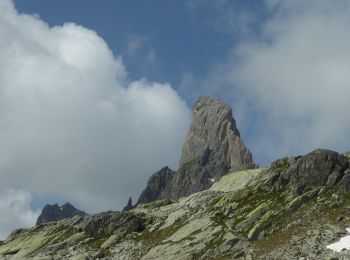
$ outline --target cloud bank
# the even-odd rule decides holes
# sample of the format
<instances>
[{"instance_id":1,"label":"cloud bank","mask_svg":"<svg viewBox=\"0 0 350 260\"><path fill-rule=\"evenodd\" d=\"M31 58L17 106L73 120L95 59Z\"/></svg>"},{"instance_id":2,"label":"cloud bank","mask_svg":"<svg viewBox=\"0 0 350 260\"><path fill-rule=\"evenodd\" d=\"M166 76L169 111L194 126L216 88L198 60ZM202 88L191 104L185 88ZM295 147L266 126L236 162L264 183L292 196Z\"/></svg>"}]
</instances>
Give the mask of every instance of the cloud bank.
<instances>
[{"instance_id":1,"label":"cloud bank","mask_svg":"<svg viewBox=\"0 0 350 260\"><path fill-rule=\"evenodd\" d=\"M32 199L30 194L22 190L6 189L1 191L0 192L0 210L1 214L0 223L0 238L2 239L6 237L9 233L15 229L19 228L30 227L34 224L39 213L38 211L33 211L30 207L30 203Z\"/></svg>"},{"instance_id":2,"label":"cloud bank","mask_svg":"<svg viewBox=\"0 0 350 260\"><path fill-rule=\"evenodd\" d=\"M35 15L18 14L11 0L1 0L0 6L0 190L11 187L27 191L22 204L30 216L23 223L33 222L33 212L27 207L30 196L44 200L48 196L70 201L89 213L109 209L120 209L126 202L129 196L138 196L150 174L167 164L176 169L179 158L181 146L190 121L190 110L169 84L150 82L144 79L134 81L128 77L121 57L114 55L104 41L93 31L72 23L51 27ZM1 209L2 216L10 217L14 211Z\"/></svg>"},{"instance_id":3,"label":"cloud bank","mask_svg":"<svg viewBox=\"0 0 350 260\"><path fill-rule=\"evenodd\" d=\"M349 136L350 130L350 123L348 119L350 88L350 34L348 33L350 21L350 2L341 0L335 1L316 0L312 1L286 1L270 0L265 2L266 12L271 15L261 26L261 35L254 40L244 40L234 47L228 60L213 69L211 78L207 80L212 85L226 87L231 93L231 99L236 111L237 119L243 133L247 136L248 146L253 150L255 158L261 162L268 162L281 156L304 153L319 147L334 149L341 151L350 150Z\"/></svg>"}]
</instances>

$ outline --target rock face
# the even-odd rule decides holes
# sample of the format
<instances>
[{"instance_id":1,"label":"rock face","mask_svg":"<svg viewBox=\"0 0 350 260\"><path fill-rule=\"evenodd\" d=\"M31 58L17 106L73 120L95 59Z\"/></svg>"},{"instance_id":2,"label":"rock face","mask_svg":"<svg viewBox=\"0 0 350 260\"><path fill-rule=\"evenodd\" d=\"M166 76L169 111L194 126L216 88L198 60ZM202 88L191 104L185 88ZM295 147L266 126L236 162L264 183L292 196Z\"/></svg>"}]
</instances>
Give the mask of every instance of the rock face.
<instances>
[{"instance_id":1,"label":"rock face","mask_svg":"<svg viewBox=\"0 0 350 260\"><path fill-rule=\"evenodd\" d=\"M212 177L220 177L229 171L239 171L239 170L255 168L256 166L253 161L251 153L245 146L238 130L234 119L232 115L232 110L229 105L218 99L210 97L199 97L193 107L194 117L184 143L180 163L180 168L186 164L194 161L203 166L207 171L211 173Z\"/></svg>"},{"instance_id":2,"label":"rock face","mask_svg":"<svg viewBox=\"0 0 350 260\"><path fill-rule=\"evenodd\" d=\"M70 218L77 215L82 216L88 215L86 213L82 211L77 209L69 203L68 202L64 204L61 207L56 204L52 205L46 204L42 211L42 212L38 218L36 224L37 225L50 222L56 222L63 219L68 218Z\"/></svg>"},{"instance_id":3,"label":"rock face","mask_svg":"<svg viewBox=\"0 0 350 260\"><path fill-rule=\"evenodd\" d=\"M256 168L250 152L245 146L238 130L229 105L218 99L210 97L199 97L193 107L193 120L186 138L183 147L179 170L175 172L171 172L167 169L163 169L150 177L146 188L141 195L137 204L161 199L175 199L189 195L199 191L207 189L218 179L230 171L236 171Z\"/></svg>"},{"instance_id":4,"label":"rock face","mask_svg":"<svg viewBox=\"0 0 350 260\"><path fill-rule=\"evenodd\" d=\"M337 153L336 152L324 149L319 149L301 157L289 158L285 158L275 161L272 165L269 173L273 175L268 186L276 190L284 189L287 185L290 187L294 194L299 195L303 194L306 190L317 187L324 186L330 186L337 184L341 190L350 191L350 179L349 162L346 157Z\"/></svg>"},{"instance_id":5,"label":"rock face","mask_svg":"<svg viewBox=\"0 0 350 260\"><path fill-rule=\"evenodd\" d=\"M141 194L138 200L137 204L143 203L147 203L155 200L159 198L160 194L161 194L168 184L173 176L174 173L175 172L168 168L169 167L165 167L160 170L152 175L149 179L147 185L145 189Z\"/></svg>"}]
</instances>

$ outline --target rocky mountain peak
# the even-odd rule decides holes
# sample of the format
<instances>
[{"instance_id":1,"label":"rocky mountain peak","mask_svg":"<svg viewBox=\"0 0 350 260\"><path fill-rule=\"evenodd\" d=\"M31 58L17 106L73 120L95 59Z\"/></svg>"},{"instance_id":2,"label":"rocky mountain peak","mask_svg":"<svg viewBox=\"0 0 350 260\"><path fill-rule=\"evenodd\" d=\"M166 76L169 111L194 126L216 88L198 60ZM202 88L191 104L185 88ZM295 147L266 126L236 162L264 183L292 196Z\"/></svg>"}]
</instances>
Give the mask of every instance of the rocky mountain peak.
<instances>
[{"instance_id":1,"label":"rocky mountain peak","mask_svg":"<svg viewBox=\"0 0 350 260\"><path fill-rule=\"evenodd\" d=\"M221 100L213 97L201 96L196 101L193 106L193 119L188 133L183 146L179 171L173 172L165 167L151 176L145 189L138 200L138 204L149 202L160 199L174 199L188 195L208 188L213 184L213 180L218 179L229 172L256 168L250 152L244 144L232 115L232 109L228 104Z\"/></svg>"},{"instance_id":2,"label":"rocky mountain peak","mask_svg":"<svg viewBox=\"0 0 350 260\"><path fill-rule=\"evenodd\" d=\"M46 204L44 207L41 214L39 216L37 220L36 225L39 225L45 223L51 222L55 222L63 219L72 217L77 215L82 216L88 215L85 212L77 209L71 204L67 202L61 206L58 206L58 204L52 204L54 205Z\"/></svg>"},{"instance_id":3,"label":"rocky mountain peak","mask_svg":"<svg viewBox=\"0 0 350 260\"><path fill-rule=\"evenodd\" d=\"M245 146L236 125L236 123L232 115L232 109L227 103L217 98L202 96L197 99L193 106L193 110L194 116L188 133L184 143L180 163L180 167L191 161L196 161L210 172L213 177L220 177L229 171L238 171L238 170L255 168L251 153Z\"/></svg>"}]
</instances>

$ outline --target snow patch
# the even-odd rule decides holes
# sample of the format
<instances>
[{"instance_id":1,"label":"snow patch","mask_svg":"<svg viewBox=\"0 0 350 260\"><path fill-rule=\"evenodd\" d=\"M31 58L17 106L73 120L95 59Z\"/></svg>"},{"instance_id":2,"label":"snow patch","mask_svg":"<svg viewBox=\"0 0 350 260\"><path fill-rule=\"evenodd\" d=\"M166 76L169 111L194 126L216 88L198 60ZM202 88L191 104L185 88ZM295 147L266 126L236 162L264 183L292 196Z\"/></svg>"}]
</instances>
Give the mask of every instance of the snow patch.
<instances>
[{"instance_id":1,"label":"snow patch","mask_svg":"<svg viewBox=\"0 0 350 260\"><path fill-rule=\"evenodd\" d=\"M332 250L336 252L340 252L344 250L349 250L350 248L350 235L348 235L340 239L340 241L326 246L327 248ZM349 234L350 232L350 228L346 228L346 230Z\"/></svg>"}]
</instances>

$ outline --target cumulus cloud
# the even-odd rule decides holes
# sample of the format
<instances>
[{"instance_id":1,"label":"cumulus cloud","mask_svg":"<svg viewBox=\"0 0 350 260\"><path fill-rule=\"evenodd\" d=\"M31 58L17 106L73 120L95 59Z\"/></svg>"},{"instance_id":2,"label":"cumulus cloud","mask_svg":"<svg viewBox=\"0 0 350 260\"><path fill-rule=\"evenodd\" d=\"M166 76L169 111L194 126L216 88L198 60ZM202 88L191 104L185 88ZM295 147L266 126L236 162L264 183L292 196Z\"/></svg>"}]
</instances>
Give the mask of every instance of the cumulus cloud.
<instances>
[{"instance_id":1,"label":"cumulus cloud","mask_svg":"<svg viewBox=\"0 0 350 260\"><path fill-rule=\"evenodd\" d=\"M232 54L227 62L217 67L212 80L218 84L230 84L240 124L244 126L244 131L249 131L249 145L252 149L256 158L261 161L269 161L283 155L303 153L319 147L331 148L341 151L350 149L348 138L350 131L350 123L348 119L350 88L350 36L348 32L350 21L350 2L341 0L333 1L320 0L306 1L284 1L268 0L265 5L267 12L271 12L271 16L262 26L262 33L258 39L253 41L243 41L233 48Z\"/></svg>"},{"instance_id":2,"label":"cumulus cloud","mask_svg":"<svg viewBox=\"0 0 350 260\"><path fill-rule=\"evenodd\" d=\"M8 189L0 191L0 210L1 214L0 223L0 239L4 239L9 233L15 229L19 228L23 228L30 227L34 224L39 213L38 211L34 211L30 208L30 204L32 199L30 194L27 192L22 190Z\"/></svg>"},{"instance_id":3,"label":"cumulus cloud","mask_svg":"<svg viewBox=\"0 0 350 260\"><path fill-rule=\"evenodd\" d=\"M93 212L109 209L119 209L126 203L128 196L137 197L145 185L149 175L164 165L176 168L180 154L181 146L189 124L190 110L169 84L129 79L121 58L113 54L105 42L93 31L72 23L51 27L35 15L18 14L10 0L1 0L0 5L0 175L1 181L0 190L9 187L18 187L27 191L34 197L44 201L46 196L56 196L70 201L88 212Z\"/></svg>"}]
</instances>

